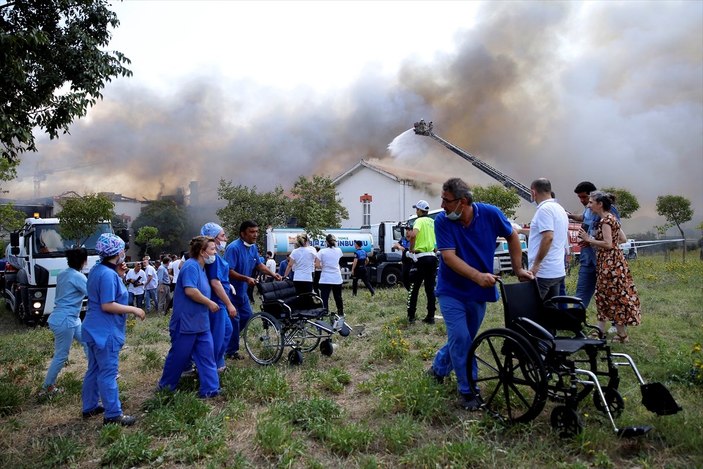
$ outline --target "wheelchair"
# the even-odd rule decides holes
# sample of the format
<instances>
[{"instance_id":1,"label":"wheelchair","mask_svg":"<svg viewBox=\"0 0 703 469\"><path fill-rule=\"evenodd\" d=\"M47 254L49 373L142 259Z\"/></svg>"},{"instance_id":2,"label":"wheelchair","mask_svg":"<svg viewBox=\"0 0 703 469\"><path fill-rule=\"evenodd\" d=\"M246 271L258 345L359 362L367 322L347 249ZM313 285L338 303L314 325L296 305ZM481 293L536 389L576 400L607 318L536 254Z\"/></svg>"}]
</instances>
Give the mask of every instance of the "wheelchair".
<instances>
[{"instance_id":1,"label":"wheelchair","mask_svg":"<svg viewBox=\"0 0 703 469\"><path fill-rule=\"evenodd\" d=\"M670 393L661 383L645 383L632 358L627 354L613 352L598 328L586 323L586 309L579 298L567 296L556 296L543 304L536 281L507 284L499 280L506 327L487 330L476 337L469 351L468 372L470 384L481 396L483 409L507 425L532 421L542 412L548 400L557 402L550 415L550 424L561 437L570 437L579 434L583 428L583 422L577 410L580 403L592 393L594 407L607 416L616 434L622 437L632 437L647 434L652 426L634 426L619 428L615 421L624 411L624 400L618 390L620 382L618 367L630 367L639 382L643 406L657 415L672 415L682 410ZM586 335L589 330L596 331L593 339ZM472 375L472 363L477 373Z\"/></svg>"},{"instance_id":2,"label":"wheelchair","mask_svg":"<svg viewBox=\"0 0 703 469\"><path fill-rule=\"evenodd\" d=\"M246 351L255 362L261 365L272 365L279 361L286 348L290 348L287 359L291 365L298 365L303 363L303 353L313 352L318 346L322 355L331 356L334 350L332 336L337 333L347 337L353 329L341 318L325 309L321 298L313 293L297 294L293 282L287 279L279 281L257 283L257 289L261 299L261 312L252 315L242 332Z\"/></svg>"}]
</instances>

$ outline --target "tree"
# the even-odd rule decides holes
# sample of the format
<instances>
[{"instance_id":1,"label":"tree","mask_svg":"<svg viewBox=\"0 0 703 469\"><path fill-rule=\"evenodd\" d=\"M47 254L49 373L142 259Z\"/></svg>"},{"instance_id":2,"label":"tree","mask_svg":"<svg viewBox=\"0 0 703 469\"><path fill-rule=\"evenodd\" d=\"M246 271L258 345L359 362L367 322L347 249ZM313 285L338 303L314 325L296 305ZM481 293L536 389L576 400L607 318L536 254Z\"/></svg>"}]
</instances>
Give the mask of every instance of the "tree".
<instances>
[{"instance_id":1,"label":"tree","mask_svg":"<svg viewBox=\"0 0 703 469\"><path fill-rule=\"evenodd\" d=\"M151 203L142 209L141 214L132 222L132 228L136 234L141 228L147 226L155 227L160 235L160 238L164 240L163 249L168 252L175 253L179 253L183 250L187 249L188 243L192 236L187 233L188 220L185 209L174 202L170 200L158 200Z\"/></svg>"},{"instance_id":2,"label":"tree","mask_svg":"<svg viewBox=\"0 0 703 469\"><path fill-rule=\"evenodd\" d=\"M102 98L101 90L113 77L129 76L133 73L123 65L131 63L121 52L105 50L111 38L110 29L120 25L116 14L110 10L108 0L45 0L4 2L0 7L0 117L0 150L3 161L0 165L0 179L8 180L13 177L21 154L27 151L36 151L33 129L37 128L47 133L53 139L66 132L74 119L84 116L89 108Z\"/></svg>"},{"instance_id":3,"label":"tree","mask_svg":"<svg viewBox=\"0 0 703 469\"><path fill-rule=\"evenodd\" d=\"M26 215L24 212L15 210L12 203L0 205L0 233L10 233L19 230L23 225Z\"/></svg>"},{"instance_id":4,"label":"tree","mask_svg":"<svg viewBox=\"0 0 703 469\"><path fill-rule=\"evenodd\" d=\"M339 228L343 219L349 219L348 210L342 205L335 187L331 178L316 175L309 179L302 176L295 182L291 191L293 198L291 202L291 216L297 220L297 225L303 228L314 237L322 236L323 228Z\"/></svg>"},{"instance_id":5,"label":"tree","mask_svg":"<svg viewBox=\"0 0 703 469\"><path fill-rule=\"evenodd\" d=\"M218 198L227 202L226 206L216 211L217 215L221 221L223 228L230 238L239 237L239 225L246 220L254 220L264 230L269 226L284 226L289 216L289 202L283 191L283 187L277 186L272 192L257 192L256 185L252 188L240 185L233 186L231 182L220 180L218 191ZM261 252L265 252L264 239L260 235L258 243Z\"/></svg>"},{"instance_id":6,"label":"tree","mask_svg":"<svg viewBox=\"0 0 703 469\"><path fill-rule=\"evenodd\" d=\"M658 214L667 220L666 228L676 226L681 234L683 251L683 262L685 262L686 250L686 246L685 235L680 225L691 220L694 213L689 200L682 196L671 195L657 196L656 209Z\"/></svg>"},{"instance_id":7,"label":"tree","mask_svg":"<svg viewBox=\"0 0 703 469\"><path fill-rule=\"evenodd\" d=\"M158 237L159 231L156 227L150 226L144 226L139 229L137 234L135 238L136 243L143 246L144 253L148 255L154 255L156 258L156 253L148 251L151 248L156 248L160 247L164 244L164 240Z\"/></svg>"},{"instance_id":8,"label":"tree","mask_svg":"<svg viewBox=\"0 0 703 469\"><path fill-rule=\"evenodd\" d=\"M87 194L83 196L72 197L61 200L62 210L55 215L60 219L59 225L61 234L63 238L73 240L75 248L83 245L86 239L92 235L98 227L99 223L110 220L114 215L114 203L104 195L98 194Z\"/></svg>"},{"instance_id":9,"label":"tree","mask_svg":"<svg viewBox=\"0 0 703 469\"><path fill-rule=\"evenodd\" d=\"M625 189L621 188L608 187L602 190L615 196L615 204L622 219L629 219L634 212L638 210L640 206L638 200L632 193Z\"/></svg>"},{"instance_id":10,"label":"tree","mask_svg":"<svg viewBox=\"0 0 703 469\"><path fill-rule=\"evenodd\" d=\"M520 204L521 200L517 193L513 190L505 187L499 184L494 184L486 187L476 186L472 188L473 197L474 201L486 203L493 205L499 208L509 219L514 219L516 211Z\"/></svg>"}]
</instances>

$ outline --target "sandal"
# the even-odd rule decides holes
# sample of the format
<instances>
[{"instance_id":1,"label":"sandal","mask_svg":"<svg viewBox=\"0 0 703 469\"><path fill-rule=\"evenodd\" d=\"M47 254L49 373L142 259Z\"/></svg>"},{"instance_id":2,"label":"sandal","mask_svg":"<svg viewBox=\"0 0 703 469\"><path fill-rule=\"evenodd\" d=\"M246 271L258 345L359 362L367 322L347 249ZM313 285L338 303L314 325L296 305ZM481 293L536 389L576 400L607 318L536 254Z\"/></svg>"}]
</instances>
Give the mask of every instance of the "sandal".
<instances>
[{"instance_id":1,"label":"sandal","mask_svg":"<svg viewBox=\"0 0 703 469\"><path fill-rule=\"evenodd\" d=\"M618 334L620 333L616 333L616 334L611 340L612 343L620 343L622 344L629 343L629 335L627 334L623 335L625 336Z\"/></svg>"}]
</instances>

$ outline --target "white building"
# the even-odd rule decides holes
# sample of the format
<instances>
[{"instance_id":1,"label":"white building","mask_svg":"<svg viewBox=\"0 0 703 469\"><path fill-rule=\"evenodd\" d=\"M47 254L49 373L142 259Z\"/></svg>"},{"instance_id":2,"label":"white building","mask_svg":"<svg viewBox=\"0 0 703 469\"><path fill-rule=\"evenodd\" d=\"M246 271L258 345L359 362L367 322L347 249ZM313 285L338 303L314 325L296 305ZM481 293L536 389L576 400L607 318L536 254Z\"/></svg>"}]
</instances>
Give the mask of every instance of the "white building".
<instances>
[{"instance_id":1,"label":"white building","mask_svg":"<svg viewBox=\"0 0 703 469\"><path fill-rule=\"evenodd\" d=\"M349 220L342 222L345 227L357 227L387 221L403 221L416 212L412 207L419 200L426 200L430 205L431 211L440 207L441 186L446 180L454 176L441 173L437 171L427 172L387 164L376 160L372 161L362 159L354 166L338 176L333 180L342 203L349 211Z\"/></svg>"}]
</instances>

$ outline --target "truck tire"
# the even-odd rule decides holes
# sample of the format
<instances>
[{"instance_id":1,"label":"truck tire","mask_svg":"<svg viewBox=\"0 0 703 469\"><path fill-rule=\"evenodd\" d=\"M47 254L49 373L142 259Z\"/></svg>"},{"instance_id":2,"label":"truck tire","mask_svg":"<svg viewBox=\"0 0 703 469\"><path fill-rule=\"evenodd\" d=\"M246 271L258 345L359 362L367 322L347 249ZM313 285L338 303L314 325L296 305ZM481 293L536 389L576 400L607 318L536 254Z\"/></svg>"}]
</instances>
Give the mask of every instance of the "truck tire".
<instances>
[{"instance_id":1,"label":"truck tire","mask_svg":"<svg viewBox=\"0 0 703 469\"><path fill-rule=\"evenodd\" d=\"M399 267L391 266L384 269L382 276L382 285L386 287L393 287L397 285L400 281L401 277L401 270Z\"/></svg>"}]
</instances>

